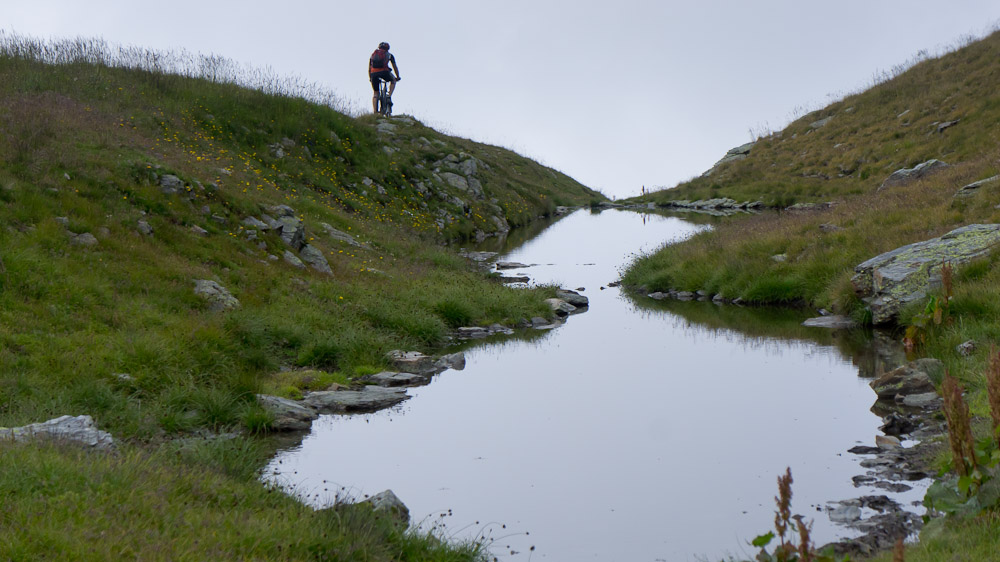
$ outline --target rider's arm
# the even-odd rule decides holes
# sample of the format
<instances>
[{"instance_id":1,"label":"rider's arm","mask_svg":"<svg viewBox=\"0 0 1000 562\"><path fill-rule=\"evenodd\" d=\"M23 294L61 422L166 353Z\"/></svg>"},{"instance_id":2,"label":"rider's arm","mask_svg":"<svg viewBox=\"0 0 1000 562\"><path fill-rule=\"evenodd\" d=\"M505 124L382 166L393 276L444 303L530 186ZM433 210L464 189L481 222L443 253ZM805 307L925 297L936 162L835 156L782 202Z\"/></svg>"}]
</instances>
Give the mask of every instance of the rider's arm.
<instances>
[{"instance_id":1,"label":"rider's arm","mask_svg":"<svg viewBox=\"0 0 1000 562\"><path fill-rule=\"evenodd\" d=\"M397 80L401 79L400 78L398 67L395 60L394 55L390 55L390 59L389 61L395 73L396 77Z\"/></svg>"}]
</instances>

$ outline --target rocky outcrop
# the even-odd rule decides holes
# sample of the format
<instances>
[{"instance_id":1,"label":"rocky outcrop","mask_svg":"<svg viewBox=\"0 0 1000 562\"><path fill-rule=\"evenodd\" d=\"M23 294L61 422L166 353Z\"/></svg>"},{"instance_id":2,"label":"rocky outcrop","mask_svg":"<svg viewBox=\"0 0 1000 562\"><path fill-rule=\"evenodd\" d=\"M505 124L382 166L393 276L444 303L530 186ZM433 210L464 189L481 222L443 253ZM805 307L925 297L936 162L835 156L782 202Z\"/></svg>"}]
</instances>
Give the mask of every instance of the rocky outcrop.
<instances>
[{"instance_id":1,"label":"rocky outcrop","mask_svg":"<svg viewBox=\"0 0 1000 562\"><path fill-rule=\"evenodd\" d=\"M855 290L871 310L873 324L885 324L894 321L902 307L908 303L925 297L928 292L940 286L942 265L947 262L954 266L962 264L985 255L1000 242L1000 224L976 224L962 227L937 238L904 246L878 256L856 266L852 282Z\"/></svg>"},{"instance_id":2,"label":"rocky outcrop","mask_svg":"<svg viewBox=\"0 0 1000 562\"><path fill-rule=\"evenodd\" d=\"M213 311L223 311L233 309L240 306L239 300L229 293L227 289L216 282L211 280L194 280L195 285L194 292L209 302L209 309Z\"/></svg>"},{"instance_id":3,"label":"rocky outcrop","mask_svg":"<svg viewBox=\"0 0 1000 562\"><path fill-rule=\"evenodd\" d=\"M577 308L589 307L589 298L575 291L564 289L560 289L556 291L556 297L562 300Z\"/></svg>"},{"instance_id":4,"label":"rocky outcrop","mask_svg":"<svg viewBox=\"0 0 1000 562\"><path fill-rule=\"evenodd\" d=\"M911 168L900 169L892 173L879 187L878 191L891 187L905 185L909 184L917 180L948 167L948 164L936 159L931 159Z\"/></svg>"},{"instance_id":5,"label":"rocky outcrop","mask_svg":"<svg viewBox=\"0 0 1000 562\"><path fill-rule=\"evenodd\" d=\"M679 211L687 211L722 216L755 211L764 208L764 203L760 201L752 202L739 202L729 198L713 198L715 199L689 201L685 200L668 201L664 203L660 203L659 206Z\"/></svg>"},{"instance_id":6,"label":"rocky outcrop","mask_svg":"<svg viewBox=\"0 0 1000 562\"><path fill-rule=\"evenodd\" d=\"M740 160L747 158L756 142L751 142L739 146L729 150L724 157L714 164L712 168L704 173L703 177L708 176L715 172L721 166L727 163Z\"/></svg>"},{"instance_id":7,"label":"rocky outcrop","mask_svg":"<svg viewBox=\"0 0 1000 562\"><path fill-rule=\"evenodd\" d=\"M0 428L0 440L11 440L19 442L28 442L36 440L44 440L76 444L91 449L106 451L114 450L115 446L113 438L109 433L97 429L91 417L87 415L75 416L66 415L48 421L12 428Z\"/></svg>"},{"instance_id":8,"label":"rocky outcrop","mask_svg":"<svg viewBox=\"0 0 1000 562\"><path fill-rule=\"evenodd\" d=\"M1000 181L1000 175L996 175L991 177L971 183L961 188L956 192L955 197L966 197L971 196L978 192L983 186Z\"/></svg>"},{"instance_id":9,"label":"rocky outcrop","mask_svg":"<svg viewBox=\"0 0 1000 562\"><path fill-rule=\"evenodd\" d=\"M307 244L302 247L300 254L303 261L307 263L317 271L331 275L334 274L321 250L309 244Z\"/></svg>"}]
</instances>

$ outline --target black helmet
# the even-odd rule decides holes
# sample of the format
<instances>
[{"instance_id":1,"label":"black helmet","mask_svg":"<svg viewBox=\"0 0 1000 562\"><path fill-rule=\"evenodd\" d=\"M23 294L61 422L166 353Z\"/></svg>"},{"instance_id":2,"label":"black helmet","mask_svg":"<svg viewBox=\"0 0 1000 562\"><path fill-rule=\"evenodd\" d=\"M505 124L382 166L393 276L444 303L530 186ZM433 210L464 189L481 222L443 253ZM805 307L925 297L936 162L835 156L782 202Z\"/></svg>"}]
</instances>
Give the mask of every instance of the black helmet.
<instances>
[{"instance_id":1,"label":"black helmet","mask_svg":"<svg viewBox=\"0 0 1000 562\"><path fill-rule=\"evenodd\" d=\"M386 42L381 42L378 47L380 49L389 50L390 48L389 44Z\"/></svg>"}]
</instances>

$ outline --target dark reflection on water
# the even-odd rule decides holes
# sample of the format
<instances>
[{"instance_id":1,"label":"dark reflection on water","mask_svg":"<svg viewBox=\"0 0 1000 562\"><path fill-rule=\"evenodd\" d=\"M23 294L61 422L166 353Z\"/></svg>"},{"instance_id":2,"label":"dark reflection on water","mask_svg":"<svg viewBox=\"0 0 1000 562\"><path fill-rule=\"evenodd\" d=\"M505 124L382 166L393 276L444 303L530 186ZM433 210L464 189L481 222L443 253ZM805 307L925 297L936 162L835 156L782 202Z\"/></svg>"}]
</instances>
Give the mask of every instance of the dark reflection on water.
<instances>
[{"instance_id":1,"label":"dark reflection on water","mask_svg":"<svg viewBox=\"0 0 1000 562\"><path fill-rule=\"evenodd\" d=\"M339 489L359 497L391 488L408 504L415 520L427 522L450 509L449 536L471 539L483 532L500 538L493 551L499 558L521 560L710 560L749 553L748 540L772 527L777 475L790 465L795 479L793 510L816 519L814 535L820 543L850 534L816 510L829 501L885 492L852 486L851 477L865 472L848 449L859 443L872 445L880 420L869 412L875 396L860 375L882 369L881 355L864 351L865 333L846 336L799 327L803 312L721 307L708 303L637 301L608 286L637 249L647 251L705 228L677 218L610 210L597 215L581 210L529 240L516 242L504 259L535 265L520 271L536 282L584 288L592 306L555 331L469 346L465 371L446 371L395 410L363 416L323 416L301 443L282 450L269 466L267 477L287 485L316 506L332 500ZM919 489L903 500L920 499Z\"/></svg>"}]
</instances>

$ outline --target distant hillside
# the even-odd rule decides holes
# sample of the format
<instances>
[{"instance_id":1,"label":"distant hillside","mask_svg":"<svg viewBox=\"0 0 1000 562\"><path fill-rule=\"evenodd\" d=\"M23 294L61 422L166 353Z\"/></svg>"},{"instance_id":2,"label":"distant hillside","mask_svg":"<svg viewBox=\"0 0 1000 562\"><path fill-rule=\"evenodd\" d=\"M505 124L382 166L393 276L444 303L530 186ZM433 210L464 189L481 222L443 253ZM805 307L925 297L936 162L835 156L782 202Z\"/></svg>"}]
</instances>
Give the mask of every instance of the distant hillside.
<instances>
[{"instance_id":1,"label":"distant hillside","mask_svg":"<svg viewBox=\"0 0 1000 562\"><path fill-rule=\"evenodd\" d=\"M781 207L803 202L819 202L873 192L890 173L935 158L964 167L972 175L993 175L996 163L980 163L982 156L998 143L996 126L1000 119L1000 65L1000 34L995 34L937 58L923 60L890 80L804 116L779 131L759 139L729 161L721 164L705 175L638 199L644 201L692 200L727 197L740 201L761 201L768 205Z\"/></svg>"},{"instance_id":2,"label":"distant hillside","mask_svg":"<svg viewBox=\"0 0 1000 562\"><path fill-rule=\"evenodd\" d=\"M855 296L849 279L856 264L902 245L938 236L965 224L1000 222L1000 210L996 209L1000 183L987 181L1000 173L1000 32L935 59L924 60L890 80L798 119L786 128L736 150L706 174L671 189L663 190L632 200L666 206L685 201L753 203L787 212L776 215L768 213L722 223L715 229L636 262L625 280L655 290L701 290L758 303L801 302L862 315L864 308ZM935 159L946 164L925 175L916 174L904 184L886 180L899 170L912 168ZM977 185L956 196L962 187Z\"/></svg>"}]
</instances>

